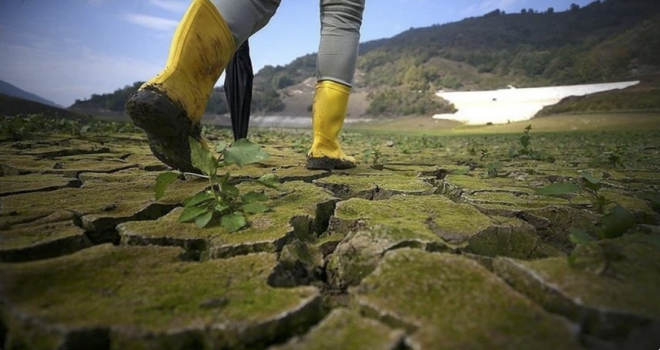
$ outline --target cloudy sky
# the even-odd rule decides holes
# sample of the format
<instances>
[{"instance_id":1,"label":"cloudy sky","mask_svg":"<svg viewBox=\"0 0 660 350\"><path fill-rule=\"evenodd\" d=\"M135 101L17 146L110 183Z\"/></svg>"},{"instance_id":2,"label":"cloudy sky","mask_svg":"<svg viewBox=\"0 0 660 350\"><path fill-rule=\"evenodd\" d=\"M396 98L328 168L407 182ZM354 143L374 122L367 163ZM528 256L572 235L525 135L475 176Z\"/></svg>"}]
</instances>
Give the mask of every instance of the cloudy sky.
<instances>
[{"instance_id":1,"label":"cloudy sky","mask_svg":"<svg viewBox=\"0 0 660 350\"><path fill-rule=\"evenodd\" d=\"M75 100L88 98L91 94L111 92L136 81L147 80L161 69L165 62L172 34L188 4L189 0L0 0L0 79L64 106L70 106ZM543 11L552 6L557 11L564 11L573 3L586 6L590 0L367 0L362 29L362 41L386 38L413 27L422 27L456 21L470 16L479 16L496 9L518 13L524 7ZM282 0L282 5L268 26L251 38L250 42L253 64L256 72L265 65L283 65L302 55L315 52L318 46L319 27L318 0Z\"/></svg>"}]
</instances>

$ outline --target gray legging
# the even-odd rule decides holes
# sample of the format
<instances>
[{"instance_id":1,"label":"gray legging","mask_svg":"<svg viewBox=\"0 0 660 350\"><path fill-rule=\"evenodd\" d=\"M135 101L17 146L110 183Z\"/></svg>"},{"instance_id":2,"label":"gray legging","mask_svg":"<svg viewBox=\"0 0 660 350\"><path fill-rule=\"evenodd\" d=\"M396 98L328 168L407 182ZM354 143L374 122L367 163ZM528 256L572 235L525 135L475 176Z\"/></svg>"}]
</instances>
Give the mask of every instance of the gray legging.
<instances>
[{"instance_id":1,"label":"gray legging","mask_svg":"<svg viewBox=\"0 0 660 350\"><path fill-rule=\"evenodd\" d=\"M321 34L317 63L317 80L329 80L351 86L355 70L361 26L365 0L320 0ZM275 13L281 0L212 0L227 23L234 37L237 49L247 39L266 25Z\"/></svg>"}]
</instances>

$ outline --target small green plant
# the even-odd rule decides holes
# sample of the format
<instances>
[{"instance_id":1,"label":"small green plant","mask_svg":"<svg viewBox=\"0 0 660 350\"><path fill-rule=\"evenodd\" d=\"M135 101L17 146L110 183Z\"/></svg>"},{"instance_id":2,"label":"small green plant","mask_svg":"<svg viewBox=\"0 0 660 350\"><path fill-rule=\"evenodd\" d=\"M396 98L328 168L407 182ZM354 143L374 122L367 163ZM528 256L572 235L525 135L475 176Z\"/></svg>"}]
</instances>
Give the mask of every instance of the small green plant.
<instances>
[{"instance_id":1,"label":"small green plant","mask_svg":"<svg viewBox=\"0 0 660 350\"><path fill-rule=\"evenodd\" d=\"M365 151L363 156L363 160L365 163L369 163L369 159L371 159L371 163L370 168L377 170L383 170L385 163L380 150L378 147L375 146L370 149Z\"/></svg>"},{"instance_id":2,"label":"small green plant","mask_svg":"<svg viewBox=\"0 0 660 350\"><path fill-rule=\"evenodd\" d=\"M581 177L581 182L583 190L589 195L592 204L598 213L604 213L605 207L613 202L607 198L599 192L603 186L601 177L594 176L593 172L584 171L580 173Z\"/></svg>"},{"instance_id":3,"label":"small green plant","mask_svg":"<svg viewBox=\"0 0 660 350\"><path fill-rule=\"evenodd\" d=\"M31 131L29 127L26 123L22 121L20 117L6 117L2 120L2 124L0 130L0 134L8 136L12 141L21 141L26 139L30 137Z\"/></svg>"},{"instance_id":4,"label":"small green plant","mask_svg":"<svg viewBox=\"0 0 660 350\"><path fill-rule=\"evenodd\" d=\"M310 140L306 137L302 136L295 139L292 146L293 150L297 153L303 154L307 153L309 145L311 144L311 140Z\"/></svg>"},{"instance_id":5,"label":"small green plant","mask_svg":"<svg viewBox=\"0 0 660 350\"><path fill-rule=\"evenodd\" d=\"M252 191L241 195L239 188L230 183L230 175L229 170L222 175L218 175L218 169L235 163L239 167L266 159L269 155L261 149L259 145L252 143L245 139L240 139L228 148L225 143L218 144L217 149L223 157L215 158L212 153L193 138L189 137L192 164L207 176L210 184L208 189L184 200L184 209L179 218L179 222L195 222L197 227L202 228L208 225L214 218L220 220L220 225L229 232L236 232L247 225L246 214L256 214L270 210L263 202L268 200L268 196L260 192ZM157 178L155 188L155 196L157 200L163 196L167 187L180 176L174 172L163 172ZM275 174L268 174L259 178L256 182L268 188L278 188L279 180Z\"/></svg>"},{"instance_id":6,"label":"small green plant","mask_svg":"<svg viewBox=\"0 0 660 350\"><path fill-rule=\"evenodd\" d=\"M500 170L501 170L502 166L500 163L496 162L491 162L487 164L486 165L485 170L482 176L482 177L487 178L494 178L498 176Z\"/></svg>"},{"instance_id":7,"label":"small green plant","mask_svg":"<svg viewBox=\"0 0 660 350\"><path fill-rule=\"evenodd\" d=\"M625 146L619 144L614 147L614 149L603 154L606 159L608 164L613 168L620 167L625 168L623 161L625 150Z\"/></svg>"},{"instance_id":8,"label":"small green plant","mask_svg":"<svg viewBox=\"0 0 660 350\"><path fill-rule=\"evenodd\" d=\"M636 219L634 214L624 207L605 197L599 190L603 187L602 178L594 176L592 172L582 171L579 184L569 182L552 184L542 188L537 189L534 193L544 195L562 195L575 194L582 191L588 194L593 207L599 213L603 215L596 226L592 230L592 235L583 230L575 228L571 230L570 240L577 245L586 244L593 239L592 236L602 239L615 238L619 237L631 229L636 226ZM610 204L617 204L608 212L606 212L606 207Z\"/></svg>"},{"instance_id":9,"label":"small green plant","mask_svg":"<svg viewBox=\"0 0 660 350\"><path fill-rule=\"evenodd\" d=\"M479 144L477 142L471 141L469 144L468 153L472 156L476 156L478 152L477 149L479 148Z\"/></svg>"},{"instance_id":10,"label":"small green plant","mask_svg":"<svg viewBox=\"0 0 660 350\"><path fill-rule=\"evenodd\" d=\"M520 137L519 141L521 145L521 147L519 150L519 154L524 155L529 155L533 152L532 151L530 147L531 139L530 132L532 128L533 127L530 123L528 126L524 128L524 134Z\"/></svg>"},{"instance_id":11,"label":"small green plant","mask_svg":"<svg viewBox=\"0 0 660 350\"><path fill-rule=\"evenodd\" d=\"M480 160L484 160L488 158L489 158L490 154L489 150L486 148L482 148L480 152Z\"/></svg>"},{"instance_id":12,"label":"small green plant","mask_svg":"<svg viewBox=\"0 0 660 350\"><path fill-rule=\"evenodd\" d=\"M593 208L600 214L604 213L606 206L613 203L613 201L604 196L600 191L603 187L602 178L595 176L592 172L586 171L582 171L580 174L580 179L575 183L569 182L552 184L542 188L536 189L536 194L561 196L562 195L575 194L580 192L584 192L588 195Z\"/></svg>"}]
</instances>

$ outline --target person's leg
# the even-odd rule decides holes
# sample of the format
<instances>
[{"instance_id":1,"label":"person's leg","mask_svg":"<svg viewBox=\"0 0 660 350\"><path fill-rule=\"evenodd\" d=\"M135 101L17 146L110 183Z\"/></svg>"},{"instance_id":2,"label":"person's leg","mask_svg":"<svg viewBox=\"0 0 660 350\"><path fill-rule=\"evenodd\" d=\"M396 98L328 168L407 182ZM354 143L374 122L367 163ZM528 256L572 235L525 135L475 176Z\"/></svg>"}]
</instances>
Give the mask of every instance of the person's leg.
<instances>
[{"instance_id":1,"label":"person's leg","mask_svg":"<svg viewBox=\"0 0 660 350\"><path fill-rule=\"evenodd\" d=\"M201 141L200 122L213 88L235 51L244 40L264 26L275 12L280 0L197 0L193 0L179 24L173 37L166 66L162 71L143 85L135 94L130 97L126 105L127 112L137 126L145 130L153 153L159 160L176 169L189 172L200 172L192 166L190 159L189 136Z\"/></svg>"},{"instance_id":2,"label":"person's leg","mask_svg":"<svg viewBox=\"0 0 660 350\"><path fill-rule=\"evenodd\" d=\"M308 154L307 169L323 169L327 170L351 168L355 166L355 159L346 155L342 150L339 144L338 139L346 114L357 59L361 25L364 8L365 0L320 0L321 20L321 36L317 61L317 82L312 111L314 139L312 147Z\"/></svg>"},{"instance_id":3,"label":"person's leg","mask_svg":"<svg viewBox=\"0 0 660 350\"><path fill-rule=\"evenodd\" d=\"M231 29L236 45L236 50L240 47L242 43L265 26L270 20L280 5L281 0L211 0L221 14L227 25Z\"/></svg>"}]
</instances>

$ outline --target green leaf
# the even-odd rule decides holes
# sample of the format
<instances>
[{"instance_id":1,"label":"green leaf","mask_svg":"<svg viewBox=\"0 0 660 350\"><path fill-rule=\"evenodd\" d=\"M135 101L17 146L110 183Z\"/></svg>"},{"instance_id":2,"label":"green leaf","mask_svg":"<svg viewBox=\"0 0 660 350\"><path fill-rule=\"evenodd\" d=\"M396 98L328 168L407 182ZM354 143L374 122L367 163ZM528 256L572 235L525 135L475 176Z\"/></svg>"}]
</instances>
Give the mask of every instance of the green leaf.
<instances>
[{"instance_id":1,"label":"green leaf","mask_svg":"<svg viewBox=\"0 0 660 350\"><path fill-rule=\"evenodd\" d=\"M221 223L222 227L226 229L229 232L234 232L239 230L244 227L247 223L244 214L236 212L222 216Z\"/></svg>"},{"instance_id":2,"label":"green leaf","mask_svg":"<svg viewBox=\"0 0 660 350\"><path fill-rule=\"evenodd\" d=\"M201 143L194 138L189 136L189 143L191 151L191 157L192 165L207 175L211 175L217 167L217 160L213 156L210 151L203 147Z\"/></svg>"},{"instance_id":3,"label":"green leaf","mask_svg":"<svg viewBox=\"0 0 660 350\"><path fill-rule=\"evenodd\" d=\"M164 196L166 188L172 183L177 180L178 174L174 172L165 172L158 175L156 179L155 190L155 199L158 200Z\"/></svg>"},{"instance_id":4,"label":"green leaf","mask_svg":"<svg viewBox=\"0 0 660 350\"><path fill-rule=\"evenodd\" d=\"M212 211L208 211L200 215L195 218L195 223L198 228L204 228L210 221L212 219L213 213Z\"/></svg>"},{"instance_id":5,"label":"green leaf","mask_svg":"<svg viewBox=\"0 0 660 350\"><path fill-rule=\"evenodd\" d=\"M217 202L214 208L218 213L221 213L225 211L230 208L230 207L231 206L224 202Z\"/></svg>"},{"instance_id":6,"label":"green leaf","mask_svg":"<svg viewBox=\"0 0 660 350\"><path fill-rule=\"evenodd\" d=\"M215 198L213 194L209 191L205 191L197 194L191 197L187 198L184 202L184 206L187 207L195 206L202 203Z\"/></svg>"},{"instance_id":7,"label":"green leaf","mask_svg":"<svg viewBox=\"0 0 660 350\"><path fill-rule=\"evenodd\" d=\"M242 199L244 203L260 202L266 201L270 198L268 196L264 194L259 192L252 191L242 196Z\"/></svg>"},{"instance_id":8,"label":"green leaf","mask_svg":"<svg viewBox=\"0 0 660 350\"><path fill-rule=\"evenodd\" d=\"M580 187L573 183L569 182L565 182L563 183L555 183L535 190L535 193L539 195L562 195L576 193L580 192Z\"/></svg>"},{"instance_id":9,"label":"green leaf","mask_svg":"<svg viewBox=\"0 0 660 350\"><path fill-rule=\"evenodd\" d=\"M587 232L580 229L575 228L571 228L569 238L572 243L577 244L581 244L583 245L588 243L593 240L592 239Z\"/></svg>"},{"instance_id":10,"label":"green leaf","mask_svg":"<svg viewBox=\"0 0 660 350\"><path fill-rule=\"evenodd\" d=\"M635 226L636 222L636 218L634 214L627 209L617 204L612 210L612 211L604 216L601 221L600 234L601 238L614 238L622 236L627 231Z\"/></svg>"},{"instance_id":11,"label":"green leaf","mask_svg":"<svg viewBox=\"0 0 660 350\"><path fill-rule=\"evenodd\" d=\"M226 183L221 185L221 192L225 194L233 197L237 197L241 194L239 190L236 186L229 184Z\"/></svg>"},{"instance_id":12,"label":"green leaf","mask_svg":"<svg viewBox=\"0 0 660 350\"><path fill-rule=\"evenodd\" d=\"M585 180L589 183L594 185L598 185L602 180L602 178L597 177L592 174L591 172L587 171L582 171L580 174L583 179Z\"/></svg>"},{"instance_id":13,"label":"green leaf","mask_svg":"<svg viewBox=\"0 0 660 350\"><path fill-rule=\"evenodd\" d=\"M203 214L210 211L208 208L196 206L193 206L189 207L185 207L179 218L179 222L186 222L190 221Z\"/></svg>"},{"instance_id":14,"label":"green leaf","mask_svg":"<svg viewBox=\"0 0 660 350\"><path fill-rule=\"evenodd\" d=\"M220 153L227 147L227 143L223 140L220 140L216 146L216 151Z\"/></svg>"},{"instance_id":15,"label":"green leaf","mask_svg":"<svg viewBox=\"0 0 660 350\"><path fill-rule=\"evenodd\" d=\"M252 203L247 203L242 206L243 211L247 213L253 214L262 213L268 211L269 209L267 206L260 202L250 202Z\"/></svg>"},{"instance_id":16,"label":"green leaf","mask_svg":"<svg viewBox=\"0 0 660 350\"><path fill-rule=\"evenodd\" d=\"M271 188L278 188L279 186L279 178L274 174L267 174L260 177L257 181L257 182L264 186Z\"/></svg>"},{"instance_id":17,"label":"green leaf","mask_svg":"<svg viewBox=\"0 0 660 350\"><path fill-rule=\"evenodd\" d=\"M371 150L366 150L363 155L363 160L364 162L368 162L369 157L372 155L373 151Z\"/></svg>"},{"instance_id":18,"label":"green leaf","mask_svg":"<svg viewBox=\"0 0 660 350\"><path fill-rule=\"evenodd\" d=\"M241 167L244 165L261 161L266 159L269 157L268 153L264 152L259 145L253 143L245 139L239 139L231 146L223 151L225 162L227 164L235 164Z\"/></svg>"},{"instance_id":19,"label":"green leaf","mask_svg":"<svg viewBox=\"0 0 660 350\"><path fill-rule=\"evenodd\" d=\"M231 173L227 172L218 179L217 177L215 180L215 182L221 185L225 184L230 178L230 174Z\"/></svg>"}]
</instances>

